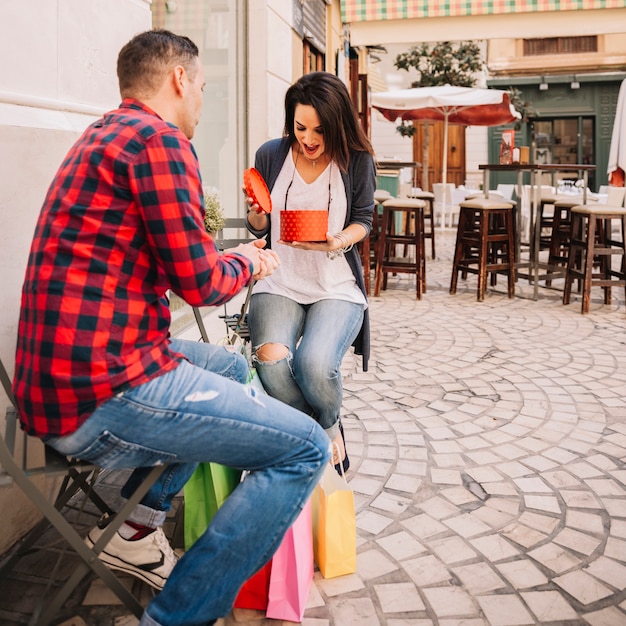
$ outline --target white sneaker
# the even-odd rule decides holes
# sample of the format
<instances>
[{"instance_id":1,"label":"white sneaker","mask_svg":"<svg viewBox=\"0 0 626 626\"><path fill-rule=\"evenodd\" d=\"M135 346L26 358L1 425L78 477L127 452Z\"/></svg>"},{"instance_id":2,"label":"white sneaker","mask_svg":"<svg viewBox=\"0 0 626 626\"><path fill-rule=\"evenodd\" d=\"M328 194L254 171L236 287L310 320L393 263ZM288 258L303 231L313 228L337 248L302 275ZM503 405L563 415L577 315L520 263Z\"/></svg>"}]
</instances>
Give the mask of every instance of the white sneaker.
<instances>
[{"instance_id":1,"label":"white sneaker","mask_svg":"<svg viewBox=\"0 0 626 626\"><path fill-rule=\"evenodd\" d=\"M174 552L163 532L160 527L153 532L138 540L125 540L117 531L99 555L102 562L109 568L125 572L137 577L159 590L163 588L172 570L178 561L178 557ZM85 542L91 549L104 531L96 526L89 533L85 539Z\"/></svg>"}]
</instances>

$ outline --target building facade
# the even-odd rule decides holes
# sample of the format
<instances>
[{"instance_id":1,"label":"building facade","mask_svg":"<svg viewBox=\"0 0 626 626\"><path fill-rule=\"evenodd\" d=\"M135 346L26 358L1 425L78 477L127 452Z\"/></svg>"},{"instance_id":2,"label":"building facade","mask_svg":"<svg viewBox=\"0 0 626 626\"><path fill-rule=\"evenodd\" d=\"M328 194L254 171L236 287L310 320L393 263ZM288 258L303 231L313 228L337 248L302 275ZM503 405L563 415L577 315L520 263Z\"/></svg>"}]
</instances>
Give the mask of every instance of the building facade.
<instances>
[{"instance_id":1,"label":"building facade","mask_svg":"<svg viewBox=\"0 0 626 626\"><path fill-rule=\"evenodd\" d=\"M0 214L2 222L0 254L0 356L12 371L21 286L34 225L46 190L67 149L89 123L119 103L115 65L118 50L131 36L154 25L190 36L199 46L207 80L202 119L194 140L205 184L218 190L228 217L242 216L245 210L241 188L241 172L252 163L255 150L267 139L283 134L283 93L296 78L313 69L326 69L344 78L380 156L406 149L403 159L411 158L412 149L398 136L388 143L375 129L368 103L371 52L381 45L468 39L488 41L487 58L494 87L515 81L542 114L540 119L553 125L536 133L549 134L552 155L571 147L571 120L585 133L591 117L593 151L576 137L576 152L601 162L614 111L614 88L625 69L626 0L556 0L544 3L516 0L507 3L479 0L457 3L363 0L33 0L0 4L0 50L5 61L0 77ZM0 489L1 553L5 551L37 517L14 488ZM540 72L548 64L520 53L527 39L590 36L595 36L597 49L565 55L557 50L550 71ZM470 129L466 164L470 171L487 158L489 142L482 129ZM208 311L209 327L223 328L218 310ZM0 399L0 428L7 401ZM389 135L394 135L394 126L386 122ZM544 77L549 89L538 89Z\"/></svg>"},{"instance_id":2,"label":"building facade","mask_svg":"<svg viewBox=\"0 0 626 626\"><path fill-rule=\"evenodd\" d=\"M246 207L241 189L243 170L253 163L254 150L269 138L283 134L283 95L290 84L307 70L326 69L344 77L349 69L344 45L339 1L309 0L26 0L0 3L0 50L5 61L0 77L0 214L2 222L0 254L0 356L12 375L21 286L35 222L48 187L67 150L88 124L120 103L115 67L118 50L135 34L153 27L164 27L192 38L199 48L207 81L201 121L193 141L200 161L204 185L218 190L227 217L243 216ZM4 531L0 540L0 555L39 518L16 488L0 488L0 523ZM204 320L216 341L226 329L219 317L221 309L208 309ZM176 334L195 333L194 322L183 317ZM0 428L4 429L3 418L8 401L0 394Z\"/></svg>"},{"instance_id":3,"label":"building facade","mask_svg":"<svg viewBox=\"0 0 626 626\"><path fill-rule=\"evenodd\" d=\"M540 3L523 0L505 2L471 0L461 3L441 3L433 0L422 3L408 3L395 0L343 0L343 17L349 31L351 45L362 50L378 45L408 48L422 42L474 40L484 44L487 73L484 86L519 90L521 98L531 104L533 111L516 131L515 144L533 146L532 158L558 163L594 163L597 167L590 180L593 190L607 182L606 170L609 146L619 85L626 76L626 3L622 0L558 0ZM466 176L478 175L477 167L480 162L497 162L501 131L509 127L491 129L468 128L466 159ZM386 154L395 154L405 160L420 152L399 137L391 138L396 129L387 122L371 120L375 147L382 147ZM409 87L411 78L405 73L388 72L386 78L394 79L389 89ZM499 174L493 182L509 182L505 175Z\"/></svg>"}]
</instances>

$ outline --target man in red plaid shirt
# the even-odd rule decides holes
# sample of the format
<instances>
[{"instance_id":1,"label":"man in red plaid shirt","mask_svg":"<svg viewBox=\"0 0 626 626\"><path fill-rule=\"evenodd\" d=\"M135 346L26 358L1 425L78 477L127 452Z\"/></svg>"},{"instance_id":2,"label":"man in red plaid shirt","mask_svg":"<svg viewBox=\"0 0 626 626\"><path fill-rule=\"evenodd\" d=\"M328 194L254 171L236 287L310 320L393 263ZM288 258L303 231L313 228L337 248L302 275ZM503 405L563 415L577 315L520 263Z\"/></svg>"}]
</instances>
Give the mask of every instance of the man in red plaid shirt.
<instances>
[{"instance_id":1,"label":"man in red plaid shirt","mask_svg":"<svg viewBox=\"0 0 626 626\"><path fill-rule=\"evenodd\" d=\"M248 368L245 358L222 347L169 337L168 289L193 306L218 305L229 300L252 280L265 278L278 266L277 256L260 240L220 253L205 230L202 185L196 154L190 142L201 114L204 79L196 45L190 40L162 29L139 34L120 50L117 67L122 104L88 127L66 156L49 189L36 227L23 286L14 386L23 428L60 452L110 468L136 467L121 494L128 498L154 464L168 464L166 471L100 555L109 567L133 574L162 591L147 607L141 626L208 625L229 612L241 584L270 558L311 493L329 457L328 438L315 420L244 385ZM250 471L217 514L208 529L179 562L160 529L171 504L199 462L211 461ZM103 531L95 527L85 540L92 546Z\"/></svg>"}]
</instances>

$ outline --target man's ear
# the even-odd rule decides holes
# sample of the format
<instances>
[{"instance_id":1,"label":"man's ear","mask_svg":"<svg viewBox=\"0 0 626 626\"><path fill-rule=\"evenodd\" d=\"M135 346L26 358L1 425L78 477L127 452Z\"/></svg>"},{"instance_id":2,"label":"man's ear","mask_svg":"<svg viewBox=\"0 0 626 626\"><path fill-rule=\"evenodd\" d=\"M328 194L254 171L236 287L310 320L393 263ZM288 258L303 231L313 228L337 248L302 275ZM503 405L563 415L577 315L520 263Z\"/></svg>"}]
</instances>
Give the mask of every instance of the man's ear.
<instances>
[{"instance_id":1,"label":"man's ear","mask_svg":"<svg viewBox=\"0 0 626 626\"><path fill-rule=\"evenodd\" d=\"M173 82L174 88L177 94L183 96L185 88L184 82L185 76L185 68L179 65L174 68L173 73Z\"/></svg>"}]
</instances>

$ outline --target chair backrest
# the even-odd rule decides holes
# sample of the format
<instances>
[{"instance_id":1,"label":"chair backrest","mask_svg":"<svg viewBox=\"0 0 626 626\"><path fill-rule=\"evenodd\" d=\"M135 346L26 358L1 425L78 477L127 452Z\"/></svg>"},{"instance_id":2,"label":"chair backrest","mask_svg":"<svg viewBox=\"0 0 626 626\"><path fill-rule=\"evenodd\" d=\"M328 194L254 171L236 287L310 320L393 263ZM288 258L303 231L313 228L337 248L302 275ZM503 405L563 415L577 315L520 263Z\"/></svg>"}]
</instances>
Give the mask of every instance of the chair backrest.
<instances>
[{"instance_id":1,"label":"chair backrest","mask_svg":"<svg viewBox=\"0 0 626 626\"><path fill-rule=\"evenodd\" d=\"M247 242L255 238L251 234L247 229L245 218L226 218L223 228L217 234L214 240L217 247L220 251L237 246L238 244Z\"/></svg>"},{"instance_id":2,"label":"chair backrest","mask_svg":"<svg viewBox=\"0 0 626 626\"><path fill-rule=\"evenodd\" d=\"M514 184L497 184L496 191L500 193L504 199L511 200L515 191L516 185Z\"/></svg>"},{"instance_id":3,"label":"chair backrest","mask_svg":"<svg viewBox=\"0 0 626 626\"><path fill-rule=\"evenodd\" d=\"M434 183L432 187L433 187L433 191L435 204L444 204L444 183ZM452 183L446 183L445 188L445 201L448 205L453 203L453 190L455 189L455 185Z\"/></svg>"},{"instance_id":4,"label":"chair backrest","mask_svg":"<svg viewBox=\"0 0 626 626\"><path fill-rule=\"evenodd\" d=\"M375 200L377 203L381 203L385 200L393 197L389 191L384 189L375 189L374 196Z\"/></svg>"},{"instance_id":5,"label":"chair backrest","mask_svg":"<svg viewBox=\"0 0 626 626\"><path fill-rule=\"evenodd\" d=\"M214 239L217 248L221 251L235 247L241 243L244 243L255 240L253 236L248 230L246 224L246 218L226 218L223 227L216 235ZM247 338L250 336L247 333L247 324L243 327L244 314L247 309L251 292L252 284L251 284L246 295L246 299L239 315L228 314L227 304L224 304L224 313L221 317L225 319L229 340L233 338L235 334L230 334L230 330L238 336L242 334ZM201 311L198 307L192 307L193 314L202 339L206 343L210 343L210 341ZM241 315L241 321L238 319Z\"/></svg>"},{"instance_id":6,"label":"chair backrest","mask_svg":"<svg viewBox=\"0 0 626 626\"><path fill-rule=\"evenodd\" d=\"M623 205L626 192L626 187L608 186L607 190L607 194L606 205L613 207L620 207Z\"/></svg>"}]
</instances>

